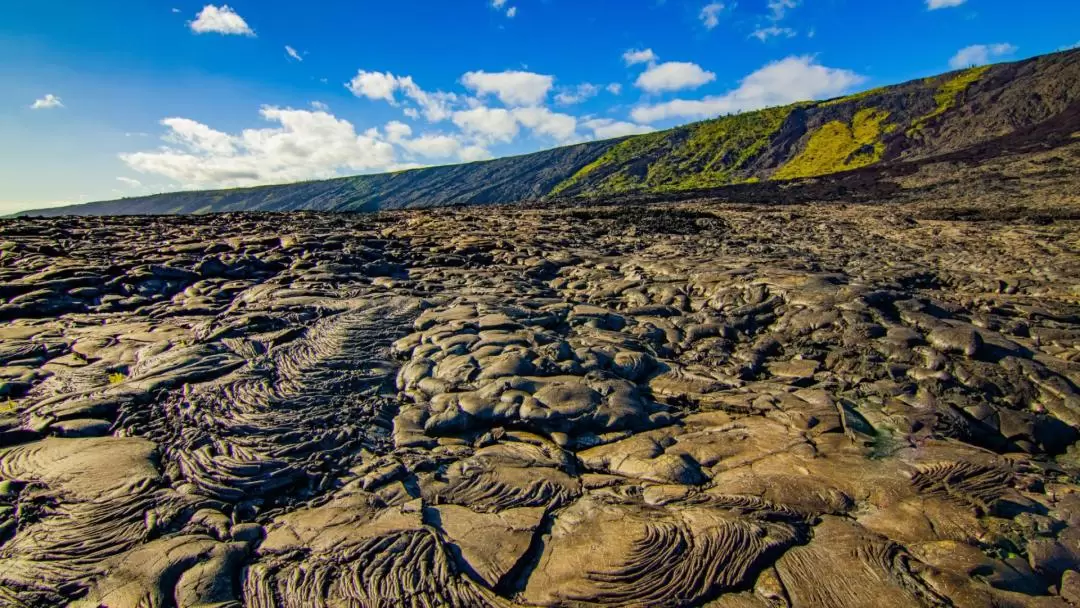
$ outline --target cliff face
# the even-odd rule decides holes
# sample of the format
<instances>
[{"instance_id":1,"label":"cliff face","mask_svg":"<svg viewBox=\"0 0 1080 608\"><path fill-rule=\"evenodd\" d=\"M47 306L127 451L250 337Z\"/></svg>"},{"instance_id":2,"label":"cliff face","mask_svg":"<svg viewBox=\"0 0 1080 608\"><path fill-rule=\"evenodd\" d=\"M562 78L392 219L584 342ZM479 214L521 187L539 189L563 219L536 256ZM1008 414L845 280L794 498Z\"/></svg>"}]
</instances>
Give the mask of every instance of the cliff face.
<instances>
[{"instance_id":1,"label":"cliff face","mask_svg":"<svg viewBox=\"0 0 1080 608\"><path fill-rule=\"evenodd\" d=\"M974 68L822 102L801 103L697 123L662 132L626 139L555 188L559 195L614 194L624 192L657 192L709 188L759 181L815 177L890 162L918 160L955 152L1052 121L1080 100L1080 53L1075 51L1039 57L1027 61Z\"/></svg>"},{"instance_id":2,"label":"cliff face","mask_svg":"<svg viewBox=\"0 0 1080 608\"><path fill-rule=\"evenodd\" d=\"M491 161L303 183L216 191L183 192L34 211L23 215L171 214L261 210L267 211L310 210L358 211L502 203L553 197L685 192L741 184L818 177L877 165L903 163L978 149L980 157L995 156L994 143L1015 134L1038 132L1048 138L1072 136L1071 117L1080 102L1080 51L1069 51L1012 63L973 68L821 102L806 102L714 119L651 134L577 145Z\"/></svg>"}]
</instances>

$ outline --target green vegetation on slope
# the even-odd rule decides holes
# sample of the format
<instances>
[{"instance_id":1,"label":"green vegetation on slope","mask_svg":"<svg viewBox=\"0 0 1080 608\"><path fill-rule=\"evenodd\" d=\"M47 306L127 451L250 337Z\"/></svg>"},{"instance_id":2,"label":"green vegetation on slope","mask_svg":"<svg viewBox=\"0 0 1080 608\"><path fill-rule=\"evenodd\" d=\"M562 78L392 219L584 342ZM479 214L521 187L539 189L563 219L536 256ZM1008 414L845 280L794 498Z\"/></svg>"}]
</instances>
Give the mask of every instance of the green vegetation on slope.
<instances>
[{"instance_id":1,"label":"green vegetation on slope","mask_svg":"<svg viewBox=\"0 0 1080 608\"><path fill-rule=\"evenodd\" d=\"M753 160L767 148L774 136L794 109L805 103L718 118L664 132L649 134L628 138L557 186L551 194L558 194L588 181L591 189L599 193L610 194L646 189L667 191L715 187L748 181L752 176L739 173Z\"/></svg>"},{"instance_id":2,"label":"green vegetation on slope","mask_svg":"<svg viewBox=\"0 0 1080 608\"><path fill-rule=\"evenodd\" d=\"M930 121L956 106L959 96L986 73L990 66L979 66L963 71L942 83L935 94L934 99L937 105L933 111L914 120L907 132L909 136L916 134Z\"/></svg>"},{"instance_id":3,"label":"green vegetation on slope","mask_svg":"<svg viewBox=\"0 0 1080 608\"><path fill-rule=\"evenodd\" d=\"M678 190L716 187L745 181L752 176L739 173L767 148L790 114L798 104L709 120L692 126L690 135L684 143L650 166L647 182L652 188L663 190Z\"/></svg>"},{"instance_id":4,"label":"green vegetation on slope","mask_svg":"<svg viewBox=\"0 0 1080 608\"><path fill-rule=\"evenodd\" d=\"M617 167L621 165L627 165L633 161L660 149L669 144L670 132L658 132L630 137L611 148L596 160L581 168L578 172L559 184L552 190L551 194L556 195L581 183L589 176L608 167ZM641 181L626 173L624 169L606 178L604 182L611 182L608 187L624 187L629 190L631 185ZM610 190L613 192L624 191L620 190Z\"/></svg>"},{"instance_id":5,"label":"green vegetation on slope","mask_svg":"<svg viewBox=\"0 0 1080 608\"><path fill-rule=\"evenodd\" d=\"M889 129L882 124L889 116L889 112L873 108L865 108L856 113L850 126L841 120L829 122L812 134L804 150L774 173L771 179L791 179L816 176L863 167L879 161L886 149L880 137Z\"/></svg>"}]
</instances>

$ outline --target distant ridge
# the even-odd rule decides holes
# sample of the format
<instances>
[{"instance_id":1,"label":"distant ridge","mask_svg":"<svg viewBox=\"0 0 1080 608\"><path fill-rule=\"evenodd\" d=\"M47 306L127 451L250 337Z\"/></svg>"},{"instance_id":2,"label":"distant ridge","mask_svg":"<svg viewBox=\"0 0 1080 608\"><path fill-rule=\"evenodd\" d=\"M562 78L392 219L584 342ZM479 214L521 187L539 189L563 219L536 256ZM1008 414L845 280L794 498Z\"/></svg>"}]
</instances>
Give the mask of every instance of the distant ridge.
<instances>
[{"instance_id":1,"label":"distant ridge","mask_svg":"<svg viewBox=\"0 0 1080 608\"><path fill-rule=\"evenodd\" d=\"M505 203L554 197L581 197L685 192L761 182L815 177L880 165L907 162L960 152L1019 132L1038 131L1041 125L1070 125L1070 121L1054 121L1080 105L1080 50L1070 50L1017 62L972 68L820 102L806 102L703 121L660 132L557 148L525 155L472 163L292 184L208 191L187 191L29 211L18 214L46 216L73 215L174 214L240 211L285 211L298 210L359 211ZM1043 136L1055 136L1053 129L1042 128ZM1055 134L1072 138L1072 131Z\"/></svg>"}]
</instances>

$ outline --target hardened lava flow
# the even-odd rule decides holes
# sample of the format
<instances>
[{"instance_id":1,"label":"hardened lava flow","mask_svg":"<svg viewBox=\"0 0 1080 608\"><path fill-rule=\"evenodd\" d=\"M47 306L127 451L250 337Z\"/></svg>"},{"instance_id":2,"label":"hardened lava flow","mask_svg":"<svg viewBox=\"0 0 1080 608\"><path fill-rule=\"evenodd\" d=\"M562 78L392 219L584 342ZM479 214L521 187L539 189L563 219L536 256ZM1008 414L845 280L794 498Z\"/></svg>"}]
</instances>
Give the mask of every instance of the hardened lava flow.
<instances>
[{"instance_id":1,"label":"hardened lava flow","mask_svg":"<svg viewBox=\"0 0 1080 608\"><path fill-rule=\"evenodd\" d=\"M1080 224L1057 211L1001 219L924 204L751 206L703 200L673 205L469 208L354 215L320 214L18 219L0 226L0 606L432 607L646 606L718 608L916 606L1071 606L1080 601Z\"/></svg>"}]
</instances>

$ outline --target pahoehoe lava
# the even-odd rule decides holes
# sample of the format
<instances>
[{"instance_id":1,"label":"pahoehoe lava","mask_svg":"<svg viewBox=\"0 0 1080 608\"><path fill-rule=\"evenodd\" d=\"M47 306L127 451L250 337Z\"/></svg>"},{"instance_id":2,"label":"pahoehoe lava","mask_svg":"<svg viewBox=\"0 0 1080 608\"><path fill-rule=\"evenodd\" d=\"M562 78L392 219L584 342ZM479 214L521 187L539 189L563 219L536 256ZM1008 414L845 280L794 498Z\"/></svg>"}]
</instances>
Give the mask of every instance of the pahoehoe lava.
<instances>
[{"instance_id":1,"label":"pahoehoe lava","mask_svg":"<svg viewBox=\"0 0 1080 608\"><path fill-rule=\"evenodd\" d=\"M1080 303L1080 230L1068 207L1033 204L1003 221L993 201L961 205L945 198L866 204L745 205L715 200L632 206L528 206L389 212L363 216L324 214L15 219L0 224L0 393L0 605L295 607L661 606L666 607L1067 606L1080 600ZM1075 144L1048 154L1076 155Z\"/></svg>"}]
</instances>

